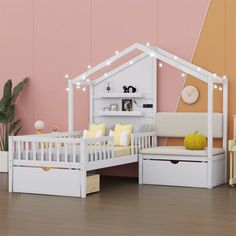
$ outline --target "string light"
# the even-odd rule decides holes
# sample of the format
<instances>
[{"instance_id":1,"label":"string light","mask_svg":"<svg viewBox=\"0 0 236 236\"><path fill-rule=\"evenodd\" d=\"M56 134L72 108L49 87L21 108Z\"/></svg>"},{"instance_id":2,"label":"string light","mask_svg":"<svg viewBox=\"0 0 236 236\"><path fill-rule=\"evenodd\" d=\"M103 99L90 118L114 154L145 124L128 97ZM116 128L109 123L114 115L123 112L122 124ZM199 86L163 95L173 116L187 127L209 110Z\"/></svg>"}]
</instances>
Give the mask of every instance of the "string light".
<instances>
[{"instance_id":1,"label":"string light","mask_svg":"<svg viewBox=\"0 0 236 236\"><path fill-rule=\"evenodd\" d=\"M150 53L149 55L150 57L154 57L155 56L154 53Z\"/></svg>"},{"instance_id":2,"label":"string light","mask_svg":"<svg viewBox=\"0 0 236 236\"><path fill-rule=\"evenodd\" d=\"M130 61L129 64L131 65L135 62L132 61Z\"/></svg>"},{"instance_id":3,"label":"string light","mask_svg":"<svg viewBox=\"0 0 236 236\"><path fill-rule=\"evenodd\" d=\"M108 60L106 64L107 66L111 65L111 62L109 61Z\"/></svg>"},{"instance_id":4,"label":"string light","mask_svg":"<svg viewBox=\"0 0 236 236\"><path fill-rule=\"evenodd\" d=\"M120 53L117 51L115 51L115 54L118 55Z\"/></svg>"},{"instance_id":5,"label":"string light","mask_svg":"<svg viewBox=\"0 0 236 236\"><path fill-rule=\"evenodd\" d=\"M85 80L88 82L90 82L90 79Z\"/></svg>"},{"instance_id":6,"label":"string light","mask_svg":"<svg viewBox=\"0 0 236 236\"><path fill-rule=\"evenodd\" d=\"M84 87L83 86L82 91L86 91L86 87Z\"/></svg>"},{"instance_id":7,"label":"string light","mask_svg":"<svg viewBox=\"0 0 236 236\"><path fill-rule=\"evenodd\" d=\"M218 87L215 83L214 88L215 89L219 88Z\"/></svg>"},{"instance_id":8,"label":"string light","mask_svg":"<svg viewBox=\"0 0 236 236\"><path fill-rule=\"evenodd\" d=\"M199 67L196 69L199 71L202 69Z\"/></svg>"},{"instance_id":9,"label":"string light","mask_svg":"<svg viewBox=\"0 0 236 236\"><path fill-rule=\"evenodd\" d=\"M107 77L109 75L106 73L104 73L104 76Z\"/></svg>"},{"instance_id":10,"label":"string light","mask_svg":"<svg viewBox=\"0 0 236 236\"><path fill-rule=\"evenodd\" d=\"M163 67L163 64L161 63L159 63L159 67Z\"/></svg>"},{"instance_id":11,"label":"string light","mask_svg":"<svg viewBox=\"0 0 236 236\"><path fill-rule=\"evenodd\" d=\"M88 65L87 68L90 69L91 69L91 65Z\"/></svg>"},{"instance_id":12,"label":"string light","mask_svg":"<svg viewBox=\"0 0 236 236\"><path fill-rule=\"evenodd\" d=\"M148 46L149 48L150 44L149 41L148 43L147 41L146 46Z\"/></svg>"},{"instance_id":13,"label":"string light","mask_svg":"<svg viewBox=\"0 0 236 236\"><path fill-rule=\"evenodd\" d=\"M66 73L64 77L67 79L69 78L69 75L67 74Z\"/></svg>"},{"instance_id":14,"label":"string light","mask_svg":"<svg viewBox=\"0 0 236 236\"><path fill-rule=\"evenodd\" d=\"M221 87L219 87L219 91L222 91L224 89Z\"/></svg>"},{"instance_id":15,"label":"string light","mask_svg":"<svg viewBox=\"0 0 236 236\"><path fill-rule=\"evenodd\" d=\"M66 88L66 91L69 91L69 88Z\"/></svg>"},{"instance_id":16,"label":"string light","mask_svg":"<svg viewBox=\"0 0 236 236\"><path fill-rule=\"evenodd\" d=\"M227 79L227 76L225 75L224 74L223 79Z\"/></svg>"},{"instance_id":17,"label":"string light","mask_svg":"<svg viewBox=\"0 0 236 236\"><path fill-rule=\"evenodd\" d=\"M179 58L176 56L174 56L174 59L177 60Z\"/></svg>"},{"instance_id":18,"label":"string light","mask_svg":"<svg viewBox=\"0 0 236 236\"><path fill-rule=\"evenodd\" d=\"M184 77L187 75L184 73L182 73L181 76Z\"/></svg>"},{"instance_id":19,"label":"string light","mask_svg":"<svg viewBox=\"0 0 236 236\"><path fill-rule=\"evenodd\" d=\"M214 74L213 73L213 77L216 77L218 75Z\"/></svg>"},{"instance_id":20,"label":"string light","mask_svg":"<svg viewBox=\"0 0 236 236\"><path fill-rule=\"evenodd\" d=\"M80 85L77 85L77 89L80 89Z\"/></svg>"},{"instance_id":21,"label":"string light","mask_svg":"<svg viewBox=\"0 0 236 236\"><path fill-rule=\"evenodd\" d=\"M84 76L83 75L82 80L85 80L86 78L86 76Z\"/></svg>"}]
</instances>

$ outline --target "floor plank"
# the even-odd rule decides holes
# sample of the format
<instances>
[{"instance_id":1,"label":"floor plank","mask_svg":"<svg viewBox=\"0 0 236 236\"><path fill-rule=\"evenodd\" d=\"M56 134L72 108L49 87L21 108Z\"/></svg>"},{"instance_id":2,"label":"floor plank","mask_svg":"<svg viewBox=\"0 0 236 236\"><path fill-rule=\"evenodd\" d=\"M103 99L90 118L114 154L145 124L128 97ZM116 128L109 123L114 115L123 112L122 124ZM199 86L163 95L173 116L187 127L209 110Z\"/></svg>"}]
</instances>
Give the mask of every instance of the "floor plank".
<instances>
[{"instance_id":1,"label":"floor plank","mask_svg":"<svg viewBox=\"0 0 236 236\"><path fill-rule=\"evenodd\" d=\"M141 236L147 235L174 236L193 235L236 236L236 189L226 186L219 187L212 190L192 188L170 187L142 185L138 185L136 179L118 178L106 177L102 179L102 192L89 195L86 200L77 198L48 196L25 194L7 193L7 174L0 174L0 235L9 236L62 236L66 235L105 236L126 236L130 235Z\"/></svg>"}]
</instances>

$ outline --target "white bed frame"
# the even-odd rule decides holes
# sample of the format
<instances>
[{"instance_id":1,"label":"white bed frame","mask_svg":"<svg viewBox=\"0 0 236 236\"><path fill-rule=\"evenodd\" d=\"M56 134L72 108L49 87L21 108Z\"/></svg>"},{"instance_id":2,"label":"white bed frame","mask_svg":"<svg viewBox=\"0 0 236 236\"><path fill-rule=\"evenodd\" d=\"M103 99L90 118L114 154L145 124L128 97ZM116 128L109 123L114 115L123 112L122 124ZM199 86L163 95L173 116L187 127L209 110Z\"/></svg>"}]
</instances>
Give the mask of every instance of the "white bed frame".
<instances>
[{"instance_id":1,"label":"white bed frame","mask_svg":"<svg viewBox=\"0 0 236 236\"><path fill-rule=\"evenodd\" d=\"M156 145L156 139L155 132L133 134L131 141L131 155L118 157L114 157L114 146L113 137L106 137L86 139L80 139L80 132L73 132L69 133L65 133L38 135L28 135L24 136L10 137L9 144L9 191L14 192L31 193L70 196L86 198L86 180L87 172L103 168L137 162L140 148L147 148ZM78 153L80 158L76 159ZM79 145L79 151L76 149ZM63 159L61 158L63 151ZM46 160L45 156L49 157Z\"/></svg>"},{"instance_id":2,"label":"white bed frame","mask_svg":"<svg viewBox=\"0 0 236 236\"><path fill-rule=\"evenodd\" d=\"M49 194L81 197L86 198L86 175L88 171L118 165L136 162L138 159L138 154L140 149L152 147L156 145L156 134L152 132L148 132L137 134L133 134L131 142L131 155L124 157L114 157L114 142L112 137L104 137L93 139L80 139L80 133L74 132L74 88L81 86L90 86L90 122L104 122L110 125L118 122L129 123L133 122L135 127L141 124L151 123L155 129L156 125L156 99L157 59L162 61L208 84L208 158L212 157L213 137L213 125L212 121L213 111L213 87L214 83L218 83L223 84L223 146L226 151L227 143L227 112L228 82L226 78L222 78L190 63L166 51L154 46L147 46L136 43L73 79L68 81L68 133L64 133L41 135L32 135L13 137L9 137L9 192L19 192ZM107 104L105 97L98 94L104 93L105 83L108 79L112 79L112 81L119 81L112 86L121 88L121 83L134 82L134 84L123 84L126 85L132 85L138 88L140 103L145 104L152 104L153 108L135 107L135 112L116 112L106 113L102 112L103 104ZM101 70L110 66L115 61L135 50L140 50L141 54L131 59L95 80L91 81L88 77ZM113 103L113 99L131 98L137 94L122 94L120 90L115 92L116 96L112 95L108 96ZM76 162L76 146L79 145L80 160ZM47 150L48 160L43 159L46 151L44 147L45 142L48 147ZM62 145L64 153L64 161L58 159L62 151ZM69 150L73 150L72 153L73 161L69 161ZM37 152L41 153L41 158L37 159ZM52 159L53 153L56 153L56 160ZM30 158L29 151L33 153L33 158ZM52 149L56 145L56 152ZM44 171L41 167L47 167ZM208 165L213 165L210 161ZM121 81L119 75L122 75ZM141 93L144 88L144 94Z\"/></svg>"}]
</instances>

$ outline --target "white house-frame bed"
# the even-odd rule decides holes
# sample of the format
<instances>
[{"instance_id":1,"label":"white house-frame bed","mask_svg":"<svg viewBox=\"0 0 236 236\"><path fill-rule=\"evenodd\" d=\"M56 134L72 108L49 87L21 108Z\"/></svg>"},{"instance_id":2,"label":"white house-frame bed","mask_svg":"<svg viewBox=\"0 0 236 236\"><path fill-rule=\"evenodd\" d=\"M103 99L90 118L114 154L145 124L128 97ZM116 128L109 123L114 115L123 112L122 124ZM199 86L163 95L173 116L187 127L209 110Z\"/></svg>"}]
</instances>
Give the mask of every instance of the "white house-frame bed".
<instances>
[{"instance_id":1,"label":"white house-frame bed","mask_svg":"<svg viewBox=\"0 0 236 236\"><path fill-rule=\"evenodd\" d=\"M208 85L208 158L211 158L213 145L212 125L213 107L213 83L222 83L224 96L223 121L224 130L223 134L224 144L224 148L226 151L227 127L227 80L204 70L184 60L157 47L141 45L137 43L133 45L90 69L74 79L68 81L68 133L61 133L37 135L31 135L12 137L9 138L9 191L17 192L47 194L82 197L86 198L86 176L88 171L119 165L126 164L138 161L138 157L140 149L149 148L156 146L156 132L147 132L143 129L140 130L140 126L152 125L154 130L156 127L156 83L157 75L156 70L157 66L156 59L160 60L207 83ZM132 135L130 150L128 155L115 155L114 137L103 136L105 137L89 139L81 139L81 132L74 132L74 87L90 86L90 122L105 122L110 126L115 124L115 122L130 123L134 123L135 131ZM107 73L103 76L93 81L88 78L98 71L107 67L117 60L134 50L138 50L143 53L131 59L127 62ZM108 104L109 98L112 103L124 98L127 99L135 99L135 102L140 105L135 106L133 111L126 112L122 111L104 111L103 106ZM120 90L109 93L105 93L103 89L105 84L110 77L115 84L114 88L122 88L121 84L125 81L131 82L135 80L135 84L128 84L137 87L138 92L130 94L125 94ZM145 83L142 82L145 75Z\"/></svg>"}]
</instances>

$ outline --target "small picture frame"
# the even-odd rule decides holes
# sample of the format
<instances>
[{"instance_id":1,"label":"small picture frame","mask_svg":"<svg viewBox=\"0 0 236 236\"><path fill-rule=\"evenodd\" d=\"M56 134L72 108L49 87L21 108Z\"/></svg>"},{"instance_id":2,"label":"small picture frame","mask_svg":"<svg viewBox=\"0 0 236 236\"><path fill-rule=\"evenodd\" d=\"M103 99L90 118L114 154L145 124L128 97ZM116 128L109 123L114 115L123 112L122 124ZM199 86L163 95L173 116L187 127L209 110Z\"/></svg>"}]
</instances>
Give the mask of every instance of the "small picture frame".
<instances>
[{"instance_id":1,"label":"small picture frame","mask_svg":"<svg viewBox=\"0 0 236 236\"><path fill-rule=\"evenodd\" d=\"M133 103L132 99L122 99L122 111L132 111L133 109Z\"/></svg>"},{"instance_id":2,"label":"small picture frame","mask_svg":"<svg viewBox=\"0 0 236 236\"><path fill-rule=\"evenodd\" d=\"M118 104L111 104L110 107L110 111L118 111Z\"/></svg>"},{"instance_id":3,"label":"small picture frame","mask_svg":"<svg viewBox=\"0 0 236 236\"><path fill-rule=\"evenodd\" d=\"M103 111L110 111L110 107L105 107L104 106Z\"/></svg>"}]
</instances>

